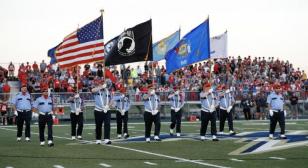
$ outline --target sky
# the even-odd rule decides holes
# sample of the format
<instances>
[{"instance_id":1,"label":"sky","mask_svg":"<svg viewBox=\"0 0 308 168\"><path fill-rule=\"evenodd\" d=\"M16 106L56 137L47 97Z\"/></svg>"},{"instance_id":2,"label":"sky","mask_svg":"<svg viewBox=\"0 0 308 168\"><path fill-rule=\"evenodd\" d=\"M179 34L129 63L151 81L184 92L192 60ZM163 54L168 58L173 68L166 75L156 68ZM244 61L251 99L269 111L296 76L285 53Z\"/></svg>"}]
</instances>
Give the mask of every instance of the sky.
<instances>
[{"instance_id":1,"label":"sky","mask_svg":"<svg viewBox=\"0 0 308 168\"><path fill-rule=\"evenodd\" d=\"M289 60L294 66L308 71L308 0L302 0L184 0L66 0L0 0L0 48L1 52L0 61L0 65L8 64L11 61L15 63L28 62L32 63L34 61L41 62L42 60L49 61L47 57L47 51L62 41L65 36L100 16L100 10L104 8L104 36L105 42L118 35L126 28L132 27L149 19L152 19L153 33L153 43L167 36L181 28L181 37L205 20L209 15L210 21L210 35L213 36L221 34L228 29L228 55L235 56L242 55L240 56L274 57L284 61Z\"/></svg>"}]
</instances>

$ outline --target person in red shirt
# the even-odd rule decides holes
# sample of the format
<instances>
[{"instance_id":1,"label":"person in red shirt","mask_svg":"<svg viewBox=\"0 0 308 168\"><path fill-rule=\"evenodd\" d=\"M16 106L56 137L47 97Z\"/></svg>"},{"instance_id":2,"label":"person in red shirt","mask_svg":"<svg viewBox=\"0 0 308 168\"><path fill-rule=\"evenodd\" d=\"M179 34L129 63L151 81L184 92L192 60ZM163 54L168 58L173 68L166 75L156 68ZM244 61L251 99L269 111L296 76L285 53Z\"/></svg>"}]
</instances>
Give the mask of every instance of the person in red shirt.
<instances>
[{"instance_id":1,"label":"person in red shirt","mask_svg":"<svg viewBox=\"0 0 308 168\"><path fill-rule=\"evenodd\" d=\"M212 69L214 69L214 73L217 74L219 73L219 64L217 62L214 64L214 68Z\"/></svg>"},{"instance_id":2,"label":"person in red shirt","mask_svg":"<svg viewBox=\"0 0 308 168\"><path fill-rule=\"evenodd\" d=\"M53 88L54 86L54 91L56 92L60 92L60 88L61 84L60 86L60 80L57 78L56 78L53 83L54 84Z\"/></svg>"},{"instance_id":3,"label":"person in red shirt","mask_svg":"<svg viewBox=\"0 0 308 168\"><path fill-rule=\"evenodd\" d=\"M174 82L174 75L172 73L169 77L168 82L171 84L175 83Z\"/></svg>"},{"instance_id":4,"label":"person in red shirt","mask_svg":"<svg viewBox=\"0 0 308 168\"><path fill-rule=\"evenodd\" d=\"M67 88L67 92L72 93L74 92L74 89L70 84Z\"/></svg>"},{"instance_id":5,"label":"person in red shirt","mask_svg":"<svg viewBox=\"0 0 308 168\"><path fill-rule=\"evenodd\" d=\"M35 73L39 72L38 64L37 64L35 60L34 63L32 66L32 68Z\"/></svg>"},{"instance_id":6,"label":"person in red shirt","mask_svg":"<svg viewBox=\"0 0 308 168\"><path fill-rule=\"evenodd\" d=\"M61 81L61 87L60 92L66 92L67 90L67 88L69 85L67 81L67 79L65 79Z\"/></svg>"},{"instance_id":7,"label":"person in red shirt","mask_svg":"<svg viewBox=\"0 0 308 168\"><path fill-rule=\"evenodd\" d=\"M28 61L26 66L25 66L27 74L28 73L32 72L31 71L31 67Z\"/></svg>"},{"instance_id":8,"label":"person in red shirt","mask_svg":"<svg viewBox=\"0 0 308 168\"><path fill-rule=\"evenodd\" d=\"M86 77L90 75L90 70L89 69L85 69L83 72L83 76L87 76Z\"/></svg>"},{"instance_id":9,"label":"person in red shirt","mask_svg":"<svg viewBox=\"0 0 308 168\"><path fill-rule=\"evenodd\" d=\"M25 84L26 86L27 82L27 77L26 68L23 63L22 63L19 68L18 76L19 80L21 83L21 84Z\"/></svg>"},{"instance_id":10,"label":"person in red shirt","mask_svg":"<svg viewBox=\"0 0 308 168\"><path fill-rule=\"evenodd\" d=\"M140 87L140 92L143 94L148 92L148 87L145 85L144 85Z\"/></svg>"},{"instance_id":11,"label":"person in red shirt","mask_svg":"<svg viewBox=\"0 0 308 168\"><path fill-rule=\"evenodd\" d=\"M14 75L15 67L13 63L11 61L8 67L9 73L9 77L13 77Z\"/></svg>"},{"instance_id":12,"label":"person in red shirt","mask_svg":"<svg viewBox=\"0 0 308 168\"><path fill-rule=\"evenodd\" d=\"M43 78L40 82L40 88L42 92L44 88L48 88L48 82L46 78Z\"/></svg>"},{"instance_id":13,"label":"person in red shirt","mask_svg":"<svg viewBox=\"0 0 308 168\"><path fill-rule=\"evenodd\" d=\"M2 88L3 94L4 92L3 101L8 101L9 99L10 93L9 95L11 87L10 86L8 83L9 82L5 79L4 78L4 83Z\"/></svg>"}]
</instances>

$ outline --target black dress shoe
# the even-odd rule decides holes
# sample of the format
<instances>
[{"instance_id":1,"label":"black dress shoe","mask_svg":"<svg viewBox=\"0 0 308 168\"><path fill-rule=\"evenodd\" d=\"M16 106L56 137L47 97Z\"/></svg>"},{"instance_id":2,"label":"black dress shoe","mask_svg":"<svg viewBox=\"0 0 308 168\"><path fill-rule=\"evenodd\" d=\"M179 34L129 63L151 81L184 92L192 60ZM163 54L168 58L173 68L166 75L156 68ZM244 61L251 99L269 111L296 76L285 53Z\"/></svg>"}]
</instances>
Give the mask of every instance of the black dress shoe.
<instances>
[{"instance_id":1,"label":"black dress shoe","mask_svg":"<svg viewBox=\"0 0 308 168\"><path fill-rule=\"evenodd\" d=\"M126 140L129 136L129 134L126 134L124 137Z\"/></svg>"},{"instance_id":2,"label":"black dress shoe","mask_svg":"<svg viewBox=\"0 0 308 168\"><path fill-rule=\"evenodd\" d=\"M105 144L109 145L113 143L110 141L106 142Z\"/></svg>"},{"instance_id":3,"label":"black dress shoe","mask_svg":"<svg viewBox=\"0 0 308 168\"><path fill-rule=\"evenodd\" d=\"M232 136L236 135L236 132L232 132L234 133L230 133L229 135Z\"/></svg>"},{"instance_id":4,"label":"black dress shoe","mask_svg":"<svg viewBox=\"0 0 308 168\"><path fill-rule=\"evenodd\" d=\"M54 145L54 143L52 143L48 144L49 147L53 147Z\"/></svg>"},{"instance_id":5,"label":"black dress shoe","mask_svg":"<svg viewBox=\"0 0 308 168\"><path fill-rule=\"evenodd\" d=\"M212 140L212 141L216 141L216 142L220 140L216 138L215 138L213 139Z\"/></svg>"},{"instance_id":6,"label":"black dress shoe","mask_svg":"<svg viewBox=\"0 0 308 168\"><path fill-rule=\"evenodd\" d=\"M161 139L155 139L155 141L161 141Z\"/></svg>"}]
</instances>

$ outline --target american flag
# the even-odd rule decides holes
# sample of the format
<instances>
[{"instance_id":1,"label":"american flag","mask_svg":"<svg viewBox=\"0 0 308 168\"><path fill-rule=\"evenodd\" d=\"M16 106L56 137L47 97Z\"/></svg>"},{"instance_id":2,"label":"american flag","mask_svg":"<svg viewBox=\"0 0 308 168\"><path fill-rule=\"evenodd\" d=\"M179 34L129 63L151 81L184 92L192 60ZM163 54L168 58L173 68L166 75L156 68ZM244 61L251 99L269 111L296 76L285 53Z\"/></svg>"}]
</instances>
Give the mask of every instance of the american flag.
<instances>
[{"instance_id":1,"label":"american flag","mask_svg":"<svg viewBox=\"0 0 308 168\"><path fill-rule=\"evenodd\" d=\"M65 68L75 66L79 64L84 64L98 61L102 61L104 57L104 50L103 27L103 22L101 16L95 20L91 22L64 38L63 42L58 46L55 52L55 55L60 68Z\"/></svg>"}]
</instances>

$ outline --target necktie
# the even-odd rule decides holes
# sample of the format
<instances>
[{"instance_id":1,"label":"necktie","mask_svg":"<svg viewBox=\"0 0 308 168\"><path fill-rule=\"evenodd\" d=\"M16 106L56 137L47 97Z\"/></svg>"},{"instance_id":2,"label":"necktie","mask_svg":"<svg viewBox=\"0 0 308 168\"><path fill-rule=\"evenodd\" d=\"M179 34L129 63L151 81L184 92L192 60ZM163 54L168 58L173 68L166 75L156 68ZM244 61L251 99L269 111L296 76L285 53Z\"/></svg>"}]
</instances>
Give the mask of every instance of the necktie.
<instances>
[{"instance_id":1,"label":"necktie","mask_svg":"<svg viewBox=\"0 0 308 168\"><path fill-rule=\"evenodd\" d=\"M124 110L125 98L124 96L122 103L122 110Z\"/></svg>"},{"instance_id":2,"label":"necktie","mask_svg":"<svg viewBox=\"0 0 308 168\"><path fill-rule=\"evenodd\" d=\"M152 109L150 110L154 110L155 108L155 97L153 96L151 96L151 103Z\"/></svg>"}]
</instances>

